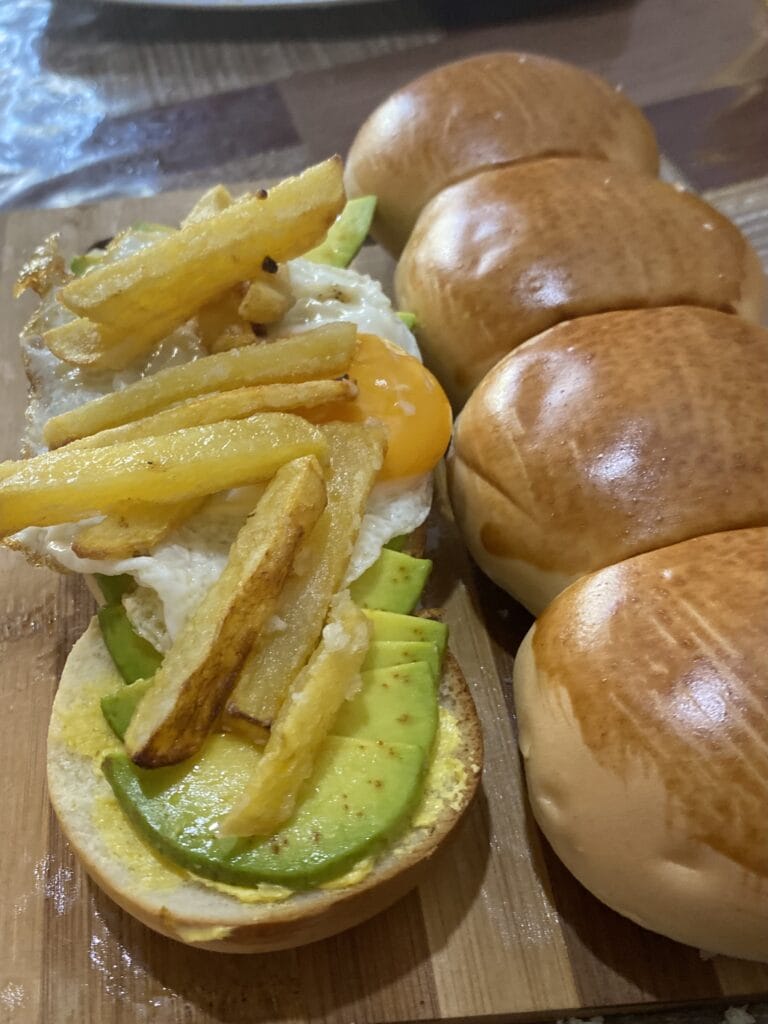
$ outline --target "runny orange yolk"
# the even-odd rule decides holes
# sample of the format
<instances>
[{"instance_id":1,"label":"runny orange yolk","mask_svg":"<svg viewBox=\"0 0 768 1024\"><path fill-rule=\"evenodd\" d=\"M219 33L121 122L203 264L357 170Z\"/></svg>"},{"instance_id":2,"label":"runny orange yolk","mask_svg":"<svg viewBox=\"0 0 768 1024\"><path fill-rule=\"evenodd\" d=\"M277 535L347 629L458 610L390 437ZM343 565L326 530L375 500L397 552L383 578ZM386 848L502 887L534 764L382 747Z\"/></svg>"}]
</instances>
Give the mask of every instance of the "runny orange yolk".
<instances>
[{"instance_id":1,"label":"runny orange yolk","mask_svg":"<svg viewBox=\"0 0 768 1024\"><path fill-rule=\"evenodd\" d=\"M380 421L387 431L388 447L379 479L403 478L423 474L434 468L448 447L452 428L452 416L450 404L438 381L418 360L391 343L372 334L359 334L357 349L347 373L358 385L358 395L353 401L333 403L313 411L309 418L315 423L339 420L350 422L364 422L370 418Z\"/></svg>"}]
</instances>

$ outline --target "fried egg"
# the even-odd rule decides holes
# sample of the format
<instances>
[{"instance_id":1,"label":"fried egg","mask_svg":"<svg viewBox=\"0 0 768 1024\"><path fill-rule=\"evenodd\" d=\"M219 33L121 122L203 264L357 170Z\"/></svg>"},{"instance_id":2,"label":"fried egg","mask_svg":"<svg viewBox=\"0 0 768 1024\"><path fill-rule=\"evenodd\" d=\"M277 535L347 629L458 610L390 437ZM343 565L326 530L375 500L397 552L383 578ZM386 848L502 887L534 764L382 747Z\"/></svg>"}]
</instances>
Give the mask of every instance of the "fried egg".
<instances>
[{"instance_id":1,"label":"fried egg","mask_svg":"<svg viewBox=\"0 0 768 1024\"><path fill-rule=\"evenodd\" d=\"M358 381L359 397L347 407L329 411L319 420L339 418L362 422L372 416L384 423L388 434L388 453L381 481L372 490L345 581L349 584L377 560L383 546L395 537L410 533L423 523L432 504L431 470L448 444L451 426L450 408L440 388L422 364L414 336L397 316L379 284L366 275L296 259L288 265L296 303L271 334L281 336L340 320L355 322L362 336L350 375ZM78 558L71 547L80 529L98 520L23 530L13 538L27 550L78 574L133 575L139 587L125 602L135 626L160 649L166 651L204 594L223 571L232 542L254 503L251 487L214 497L147 556L111 561ZM45 302L21 341L35 396L29 406L26 446L29 455L45 449L41 430L47 419L167 366L195 359L206 353L191 326L181 327L156 347L145 361L119 373L93 373L64 365L44 347L40 334L60 316L55 302Z\"/></svg>"}]
</instances>

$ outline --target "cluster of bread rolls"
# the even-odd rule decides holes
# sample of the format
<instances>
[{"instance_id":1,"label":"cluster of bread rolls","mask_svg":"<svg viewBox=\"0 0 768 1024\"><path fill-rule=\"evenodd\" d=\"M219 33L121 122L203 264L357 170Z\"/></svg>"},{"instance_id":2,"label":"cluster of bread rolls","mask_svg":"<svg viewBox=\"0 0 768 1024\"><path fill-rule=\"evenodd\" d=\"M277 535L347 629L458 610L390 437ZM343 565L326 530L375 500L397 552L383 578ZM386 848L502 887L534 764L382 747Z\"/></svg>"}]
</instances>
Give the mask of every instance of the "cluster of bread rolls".
<instances>
[{"instance_id":1,"label":"cluster of bread rolls","mask_svg":"<svg viewBox=\"0 0 768 1024\"><path fill-rule=\"evenodd\" d=\"M555 850L575 875L608 905L653 930L714 952L768 961L768 338L761 326L765 283L758 257L736 227L699 197L656 179L657 151L650 126L627 99L588 73L545 58L493 53L439 69L400 90L371 115L351 148L348 187L382 195L376 237L400 255L395 281L399 305L415 314L422 350L459 408L448 472L455 518L479 567L539 617L515 659L515 691L520 740L534 815Z\"/></svg>"}]
</instances>

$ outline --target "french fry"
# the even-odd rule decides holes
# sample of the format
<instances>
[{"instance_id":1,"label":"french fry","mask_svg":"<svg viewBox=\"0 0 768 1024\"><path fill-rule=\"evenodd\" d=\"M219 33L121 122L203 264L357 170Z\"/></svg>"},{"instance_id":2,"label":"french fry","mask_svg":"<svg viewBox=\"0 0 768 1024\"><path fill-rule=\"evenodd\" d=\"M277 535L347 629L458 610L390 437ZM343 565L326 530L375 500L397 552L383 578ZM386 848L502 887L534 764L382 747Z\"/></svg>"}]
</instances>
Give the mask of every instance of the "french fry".
<instances>
[{"instance_id":1,"label":"french fry","mask_svg":"<svg viewBox=\"0 0 768 1024\"><path fill-rule=\"evenodd\" d=\"M238 308L238 313L244 320L255 323L271 324L280 320L295 302L290 295L266 281L257 279L250 284Z\"/></svg>"},{"instance_id":2,"label":"french fry","mask_svg":"<svg viewBox=\"0 0 768 1024\"><path fill-rule=\"evenodd\" d=\"M238 309L245 293L245 287L238 285L223 293L214 300L199 309L196 315L198 330L202 344L212 352L214 343L229 327L236 326L244 330L250 327L240 316ZM256 340L251 327L250 334L251 339Z\"/></svg>"},{"instance_id":3,"label":"french fry","mask_svg":"<svg viewBox=\"0 0 768 1024\"><path fill-rule=\"evenodd\" d=\"M215 391L226 391L241 387L280 382L298 382L341 375L348 367L355 349L356 330L353 324L340 323L327 325L274 342L203 357L194 361L165 369L77 408L54 417L46 423L43 434L50 449L57 448L73 440L142 418L179 401Z\"/></svg>"},{"instance_id":4,"label":"french fry","mask_svg":"<svg viewBox=\"0 0 768 1024\"><path fill-rule=\"evenodd\" d=\"M328 446L320 429L288 413L263 413L241 421L229 421L181 430L159 437L152 437L96 449L55 452L23 464L17 472L0 483L0 536L11 534L27 526L47 526L65 522L75 522L92 515L111 512L115 507L131 501L174 503L267 479L289 460L312 454L325 461Z\"/></svg>"},{"instance_id":5,"label":"french fry","mask_svg":"<svg viewBox=\"0 0 768 1024\"><path fill-rule=\"evenodd\" d=\"M322 469L314 457L299 459L281 468L234 541L222 576L214 583L182 629L138 707L125 734L126 749L135 763L147 767L175 764L195 753L214 725L239 667L267 620L271 617L281 590L300 546L325 507L325 487Z\"/></svg>"},{"instance_id":6,"label":"french fry","mask_svg":"<svg viewBox=\"0 0 768 1024\"><path fill-rule=\"evenodd\" d=\"M85 318L77 318L44 332L43 339L49 350L61 360L77 366L86 366L92 369L104 369L117 370L125 368L157 340L167 335L179 326L179 321L174 317L164 320L154 320L128 333L102 324L95 323Z\"/></svg>"},{"instance_id":7,"label":"french fry","mask_svg":"<svg viewBox=\"0 0 768 1024\"><path fill-rule=\"evenodd\" d=\"M133 502L123 507L117 507L101 522L85 527L79 531L72 544L72 550L79 558L101 560L119 560L148 554L178 526L202 506L204 498L194 498L183 502L160 504Z\"/></svg>"},{"instance_id":8,"label":"french fry","mask_svg":"<svg viewBox=\"0 0 768 1024\"><path fill-rule=\"evenodd\" d=\"M296 410L301 414L306 410L355 398L358 390L355 382L347 378L330 380L317 380L296 383L263 385L208 395L179 404L150 416L73 441L64 447L56 450L60 453L106 447L112 444L167 434L179 429L245 418L260 412L275 412ZM12 476L23 468L28 470L35 465L45 465L50 459L49 453L24 460L12 460L0 462L0 481Z\"/></svg>"},{"instance_id":9,"label":"french fry","mask_svg":"<svg viewBox=\"0 0 768 1024\"><path fill-rule=\"evenodd\" d=\"M334 157L272 188L264 199L256 195L186 227L153 245L146 253L140 251L110 265L94 269L90 274L69 283L60 293L61 302L78 315L128 332L157 318L176 316L180 324L198 309L235 283L256 277L266 256L278 262L300 255L322 239L344 205L341 159Z\"/></svg>"},{"instance_id":10,"label":"french fry","mask_svg":"<svg viewBox=\"0 0 768 1024\"><path fill-rule=\"evenodd\" d=\"M237 348L241 348L256 342L256 334L251 324L242 321L238 324L234 324L224 329L218 337L210 344L209 349L211 353L216 353L230 351Z\"/></svg>"},{"instance_id":11,"label":"french fry","mask_svg":"<svg viewBox=\"0 0 768 1024\"><path fill-rule=\"evenodd\" d=\"M237 804L221 823L220 834L227 836L271 835L293 814L299 792L306 779L310 777L320 746L329 733L343 701L348 696L363 663L369 644L369 624L364 614L353 602L347 590L333 597L328 618L318 647L291 687L275 721L263 755Z\"/></svg>"},{"instance_id":12,"label":"french fry","mask_svg":"<svg viewBox=\"0 0 768 1024\"><path fill-rule=\"evenodd\" d=\"M322 428L328 441L329 477L327 482L328 506L313 532L307 551L305 571L289 578L276 615L283 621L283 629L272 634L249 655L225 710L224 723L227 728L240 732L248 731L256 741L271 725L290 686L314 648L332 596L341 586L358 532L368 497L383 459L385 444L383 432L353 424L335 423Z\"/></svg>"},{"instance_id":13,"label":"french fry","mask_svg":"<svg viewBox=\"0 0 768 1024\"><path fill-rule=\"evenodd\" d=\"M232 204L232 198L227 188L221 184L217 184L204 193L197 201L181 223L182 229L216 215Z\"/></svg>"}]
</instances>

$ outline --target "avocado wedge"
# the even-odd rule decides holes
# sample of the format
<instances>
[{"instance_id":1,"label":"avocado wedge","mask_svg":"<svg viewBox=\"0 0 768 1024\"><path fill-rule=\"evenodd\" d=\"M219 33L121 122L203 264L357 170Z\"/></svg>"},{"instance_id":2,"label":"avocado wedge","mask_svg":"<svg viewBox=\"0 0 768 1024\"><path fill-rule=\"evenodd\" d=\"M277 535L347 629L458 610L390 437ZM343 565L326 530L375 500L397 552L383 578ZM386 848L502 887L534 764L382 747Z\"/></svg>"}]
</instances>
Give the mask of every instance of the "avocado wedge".
<instances>
[{"instance_id":1,"label":"avocado wedge","mask_svg":"<svg viewBox=\"0 0 768 1024\"><path fill-rule=\"evenodd\" d=\"M375 669L404 665L413 662L424 662L428 667L436 684L440 673L440 656L436 645L430 642L408 641L388 641L374 640L369 646L368 652L362 667L364 672Z\"/></svg>"},{"instance_id":2,"label":"avocado wedge","mask_svg":"<svg viewBox=\"0 0 768 1024\"><path fill-rule=\"evenodd\" d=\"M347 267L358 253L368 234L376 207L376 196L364 196L348 200L344 208L330 228L324 241L315 248L304 254L303 258L313 262L343 268Z\"/></svg>"},{"instance_id":3,"label":"avocado wedge","mask_svg":"<svg viewBox=\"0 0 768 1024\"><path fill-rule=\"evenodd\" d=\"M344 873L404 827L420 794L424 765L423 749L406 743L380 744L374 741L332 736L325 741L312 779L294 817L277 834L264 838L218 838L215 826L231 808L251 774L259 753L233 735L213 735L193 763L160 769L139 769L124 754L107 757L103 770L126 814L156 850L201 876L229 884L252 887L262 882L306 889Z\"/></svg>"},{"instance_id":4,"label":"avocado wedge","mask_svg":"<svg viewBox=\"0 0 768 1024\"><path fill-rule=\"evenodd\" d=\"M399 551L384 548L376 562L350 585L351 595L356 604L362 608L375 609L406 614L410 613L416 605L432 568L432 560L415 558Z\"/></svg>"},{"instance_id":5,"label":"avocado wedge","mask_svg":"<svg viewBox=\"0 0 768 1024\"><path fill-rule=\"evenodd\" d=\"M127 683L131 684L140 679L149 678L155 674L162 661L162 655L146 640L135 632L122 604L107 604L99 609L97 614L105 644L120 674Z\"/></svg>"},{"instance_id":6,"label":"avocado wedge","mask_svg":"<svg viewBox=\"0 0 768 1024\"><path fill-rule=\"evenodd\" d=\"M334 726L334 734L375 741L381 743L404 742L418 747L427 755L431 750L437 729L438 711L432 674L426 662L419 661L401 665L370 670L362 673L363 684L358 694L343 705Z\"/></svg>"},{"instance_id":7,"label":"avocado wedge","mask_svg":"<svg viewBox=\"0 0 768 1024\"><path fill-rule=\"evenodd\" d=\"M448 628L444 623L431 619L378 610L367 610L366 614L373 626L372 641L407 641L430 642L437 647L440 658L444 655L447 642Z\"/></svg>"},{"instance_id":8,"label":"avocado wedge","mask_svg":"<svg viewBox=\"0 0 768 1024\"><path fill-rule=\"evenodd\" d=\"M122 740L135 710L139 702L152 684L152 678L145 678L123 687L114 693L103 697L100 702L103 715L115 734Z\"/></svg>"}]
</instances>

